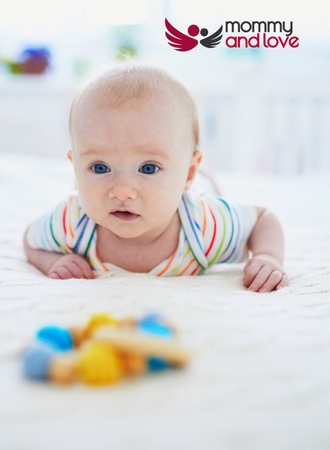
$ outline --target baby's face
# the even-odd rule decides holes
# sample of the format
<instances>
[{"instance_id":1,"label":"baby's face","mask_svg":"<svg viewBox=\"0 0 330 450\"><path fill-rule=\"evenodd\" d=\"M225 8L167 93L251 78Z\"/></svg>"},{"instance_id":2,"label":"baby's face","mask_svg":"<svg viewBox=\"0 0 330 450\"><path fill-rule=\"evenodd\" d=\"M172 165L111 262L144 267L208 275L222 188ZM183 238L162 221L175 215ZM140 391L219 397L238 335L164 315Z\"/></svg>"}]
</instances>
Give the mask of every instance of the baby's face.
<instances>
[{"instance_id":1,"label":"baby's face","mask_svg":"<svg viewBox=\"0 0 330 450\"><path fill-rule=\"evenodd\" d=\"M201 158L201 151L197 151L192 155L191 144L185 123L172 113L171 106L150 100L146 105L126 110L102 109L93 109L83 101L76 115L73 130L74 147L71 153L78 187L80 201L85 212L92 220L122 238L141 238L146 240L156 238L169 226L174 217L182 195L190 186Z\"/></svg>"}]
</instances>

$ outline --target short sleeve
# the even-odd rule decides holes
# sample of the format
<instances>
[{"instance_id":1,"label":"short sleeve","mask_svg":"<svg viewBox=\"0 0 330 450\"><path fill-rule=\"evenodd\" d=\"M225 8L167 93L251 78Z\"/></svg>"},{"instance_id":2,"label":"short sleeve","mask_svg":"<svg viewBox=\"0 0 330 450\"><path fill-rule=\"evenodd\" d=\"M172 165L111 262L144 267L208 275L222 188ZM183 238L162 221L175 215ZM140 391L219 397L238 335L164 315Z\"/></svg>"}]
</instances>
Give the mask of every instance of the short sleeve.
<instances>
[{"instance_id":1,"label":"short sleeve","mask_svg":"<svg viewBox=\"0 0 330 450\"><path fill-rule=\"evenodd\" d=\"M230 203L219 197L210 196L205 198L205 203L201 199L202 205L205 209L206 220L205 235L205 253L208 262L208 266L219 263L239 263L245 261L248 255L247 250L247 242L258 219L258 214L256 208L250 205L244 204Z\"/></svg>"},{"instance_id":2,"label":"short sleeve","mask_svg":"<svg viewBox=\"0 0 330 450\"><path fill-rule=\"evenodd\" d=\"M205 269L215 264L222 263L239 263L247 260L247 242L258 219L258 214L256 208L252 205L232 203L227 201L220 197L210 194L199 194L187 191L182 198L179 211L181 220L191 249L198 263Z\"/></svg>"},{"instance_id":3,"label":"short sleeve","mask_svg":"<svg viewBox=\"0 0 330 450\"><path fill-rule=\"evenodd\" d=\"M77 253L85 256L95 229L95 224L84 212L80 204L78 194L74 193L67 198L34 222L29 225L26 236L28 244L31 248L66 254L73 253Z\"/></svg>"}]
</instances>

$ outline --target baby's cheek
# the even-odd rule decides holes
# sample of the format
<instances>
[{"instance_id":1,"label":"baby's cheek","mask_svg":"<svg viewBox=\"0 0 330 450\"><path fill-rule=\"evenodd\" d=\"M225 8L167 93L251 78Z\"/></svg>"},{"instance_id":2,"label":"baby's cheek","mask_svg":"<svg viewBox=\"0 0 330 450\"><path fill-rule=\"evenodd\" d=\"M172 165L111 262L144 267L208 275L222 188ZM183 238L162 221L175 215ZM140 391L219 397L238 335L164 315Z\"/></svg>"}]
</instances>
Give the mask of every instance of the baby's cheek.
<instances>
[{"instance_id":1,"label":"baby's cheek","mask_svg":"<svg viewBox=\"0 0 330 450\"><path fill-rule=\"evenodd\" d=\"M96 222L100 217L102 213L102 209L100 204L100 200L97 194L96 196L91 189L87 189L83 188L83 189L79 190L79 197L82 208L89 218Z\"/></svg>"},{"instance_id":2,"label":"baby's cheek","mask_svg":"<svg viewBox=\"0 0 330 450\"><path fill-rule=\"evenodd\" d=\"M164 221L166 221L170 219L176 211L178 207L182 194L174 189L169 188L164 190L158 198L155 205L154 210L157 211L159 217Z\"/></svg>"}]
</instances>

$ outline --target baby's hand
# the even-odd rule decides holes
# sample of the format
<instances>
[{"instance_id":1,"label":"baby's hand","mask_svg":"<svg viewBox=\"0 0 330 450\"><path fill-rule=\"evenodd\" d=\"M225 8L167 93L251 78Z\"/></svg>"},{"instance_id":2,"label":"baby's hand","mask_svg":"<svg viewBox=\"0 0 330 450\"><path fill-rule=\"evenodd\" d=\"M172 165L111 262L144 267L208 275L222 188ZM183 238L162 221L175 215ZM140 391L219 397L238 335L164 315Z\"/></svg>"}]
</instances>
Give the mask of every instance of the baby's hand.
<instances>
[{"instance_id":1,"label":"baby's hand","mask_svg":"<svg viewBox=\"0 0 330 450\"><path fill-rule=\"evenodd\" d=\"M274 288L277 290L289 285L289 280L282 268L280 263L276 258L266 254L260 254L249 259L244 269L244 283L245 287L248 287L248 290L254 292L271 292Z\"/></svg>"},{"instance_id":2,"label":"baby's hand","mask_svg":"<svg viewBox=\"0 0 330 450\"><path fill-rule=\"evenodd\" d=\"M85 258L79 255L75 254L67 254L57 259L54 263L50 268L47 274L48 277L55 279L83 278L91 279L94 278L94 275L90 265Z\"/></svg>"}]
</instances>

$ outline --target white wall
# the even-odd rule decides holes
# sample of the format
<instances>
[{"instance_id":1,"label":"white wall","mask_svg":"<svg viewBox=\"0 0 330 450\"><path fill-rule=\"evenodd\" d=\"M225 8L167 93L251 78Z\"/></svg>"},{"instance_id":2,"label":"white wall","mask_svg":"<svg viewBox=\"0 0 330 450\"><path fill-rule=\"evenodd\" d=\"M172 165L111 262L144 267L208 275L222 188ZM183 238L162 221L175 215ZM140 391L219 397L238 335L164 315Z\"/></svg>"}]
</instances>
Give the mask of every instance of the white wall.
<instances>
[{"instance_id":1,"label":"white wall","mask_svg":"<svg viewBox=\"0 0 330 450\"><path fill-rule=\"evenodd\" d=\"M203 4L204 10L214 8L215 16L208 26L216 26L218 18L245 20L252 17L257 20L264 18L284 20L295 19L295 32L300 38L300 47L296 49L261 49L256 55L245 51L230 52L223 45L211 50L200 47L184 54L175 51L168 45L164 36L164 17L168 14L175 18L177 26L184 31L187 21L198 17L198 9L190 7L190 17L184 18L177 5L186 0L149 2L148 19L135 37L141 59L164 66L180 77L193 92L196 98L200 117L201 145L206 161L217 169L245 172L282 173L300 173L330 170L330 138L329 134L330 112L330 44L329 33L323 33L327 14L322 9L326 4L320 0L308 8L311 21L308 29L308 12L305 8L295 12L296 0L277 4L266 11L259 0L254 2L249 14L240 0L225 6L211 0ZM24 44L50 44L53 56L52 71L45 77L9 76L0 72L0 151L24 152L47 156L64 156L70 144L68 130L69 107L73 89L79 78L74 73L77 60L87 61L91 69L114 58L116 39L112 28L92 25L81 14L68 18L60 30L40 28L39 32L0 26L0 53L10 49L17 49ZM316 29L322 38L317 39ZM324 21L318 22L317 16Z\"/></svg>"}]
</instances>

